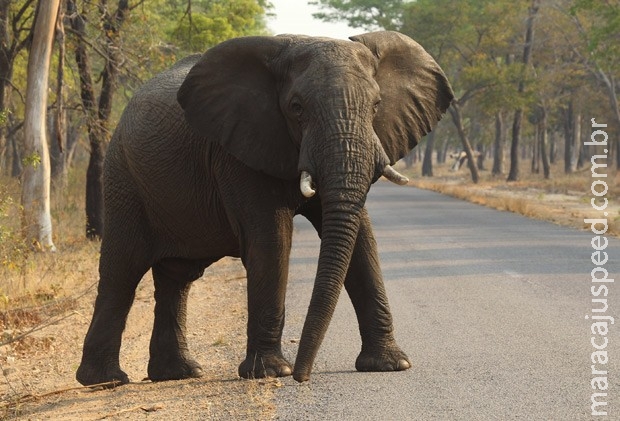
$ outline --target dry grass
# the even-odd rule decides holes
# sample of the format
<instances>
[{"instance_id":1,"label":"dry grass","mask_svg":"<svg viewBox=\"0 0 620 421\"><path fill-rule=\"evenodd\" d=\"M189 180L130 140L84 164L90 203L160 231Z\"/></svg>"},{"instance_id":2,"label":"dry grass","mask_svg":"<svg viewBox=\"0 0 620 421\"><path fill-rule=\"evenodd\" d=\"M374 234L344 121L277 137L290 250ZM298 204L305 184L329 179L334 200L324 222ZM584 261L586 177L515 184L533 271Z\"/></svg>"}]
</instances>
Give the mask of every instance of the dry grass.
<instances>
[{"instance_id":1,"label":"dry grass","mask_svg":"<svg viewBox=\"0 0 620 421\"><path fill-rule=\"evenodd\" d=\"M572 174L565 174L559 165L552 168L552 177L546 181L541 174L532 174L524 162L521 172L521 179L516 182L505 182L505 176L494 177L487 171L481 171L479 184L473 184L467 168L462 168L456 172L450 171L449 165L434 165L434 177L421 177L417 166L403 172L411 178L411 185L421 188L435 191L478 204L504 211L508 211L531 217L585 230L584 218L601 218L600 213L592 208L590 200L593 196L590 190L592 179L589 167ZM605 181L609 187L606 197L610 201L607 208L609 229L607 234L620 236L620 205L618 201L620 190L620 177L616 171L610 171Z\"/></svg>"},{"instance_id":2,"label":"dry grass","mask_svg":"<svg viewBox=\"0 0 620 421\"><path fill-rule=\"evenodd\" d=\"M92 284L96 279L99 243L86 240L84 234L85 219L84 212L84 201L83 174L74 172L70 176L67 186L62 189L56 189L52 195L52 213L54 236L54 241L58 249L57 253L41 253L35 252L21 240L20 213L20 187L17 180L3 177L0 182L0 278L0 310L26 306L34 306L65 297L86 284Z\"/></svg>"}]
</instances>

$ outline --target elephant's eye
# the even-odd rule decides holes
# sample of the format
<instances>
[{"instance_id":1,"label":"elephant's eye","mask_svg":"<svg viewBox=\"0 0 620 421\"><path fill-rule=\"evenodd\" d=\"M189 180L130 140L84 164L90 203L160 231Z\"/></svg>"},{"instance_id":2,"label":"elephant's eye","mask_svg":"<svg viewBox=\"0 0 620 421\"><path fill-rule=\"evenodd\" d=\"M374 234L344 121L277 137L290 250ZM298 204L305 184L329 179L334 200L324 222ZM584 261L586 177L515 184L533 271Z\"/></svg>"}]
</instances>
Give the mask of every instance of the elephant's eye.
<instances>
[{"instance_id":1,"label":"elephant's eye","mask_svg":"<svg viewBox=\"0 0 620 421\"><path fill-rule=\"evenodd\" d=\"M298 116L302 116L301 115L303 112L303 108L301 104L298 100L292 100L290 104L291 111Z\"/></svg>"},{"instance_id":2,"label":"elephant's eye","mask_svg":"<svg viewBox=\"0 0 620 421\"><path fill-rule=\"evenodd\" d=\"M379 106L381 102L380 98L379 100L376 101L373 105L373 112L376 114L378 110Z\"/></svg>"}]
</instances>

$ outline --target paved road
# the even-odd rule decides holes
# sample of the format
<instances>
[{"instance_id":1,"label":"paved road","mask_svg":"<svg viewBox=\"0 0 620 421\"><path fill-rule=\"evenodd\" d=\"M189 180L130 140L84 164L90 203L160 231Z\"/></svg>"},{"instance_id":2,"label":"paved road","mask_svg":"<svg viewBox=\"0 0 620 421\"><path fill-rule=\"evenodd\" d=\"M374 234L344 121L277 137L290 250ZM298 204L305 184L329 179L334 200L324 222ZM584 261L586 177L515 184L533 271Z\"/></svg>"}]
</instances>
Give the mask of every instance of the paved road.
<instances>
[{"instance_id":1,"label":"paved road","mask_svg":"<svg viewBox=\"0 0 620 421\"><path fill-rule=\"evenodd\" d=\"M499 212L427 191L379 183L371 189L368 205L378 243L398 341L413 363L413 369L398 373L356 373L353 364L361 346L353 309L344 291L316 362L310 382L299 385L287 377L276 394L277 420L569 420L590 419L591 365L590 322L583 317L591 313L592 234L528 219L508 212ZM310 297L319 245L316 234L306 220L298 219L296 225L287 300L287 325L284 332L285 354L293 361ZM617 326L612 326L608 335L609 363L598 367L609 370L608 419L620 419L620 337ZM620 241L613 239L607 249L611 259L603 266L620 280ZM608 314L620 320L620 285L609 284Z\"/></svg>"}]
</instances>

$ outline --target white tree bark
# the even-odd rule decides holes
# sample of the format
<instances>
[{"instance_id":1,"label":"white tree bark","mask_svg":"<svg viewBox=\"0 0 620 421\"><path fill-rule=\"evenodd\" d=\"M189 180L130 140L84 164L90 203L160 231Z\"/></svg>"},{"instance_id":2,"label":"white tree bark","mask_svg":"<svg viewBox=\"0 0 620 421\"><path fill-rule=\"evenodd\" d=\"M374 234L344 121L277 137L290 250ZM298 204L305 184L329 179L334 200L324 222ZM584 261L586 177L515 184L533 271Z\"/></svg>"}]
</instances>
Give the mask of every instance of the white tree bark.
<instances>
[{"instance_id":1,"label":"white tree bark","mask_svg":"<svg viewBox=\"0 0 620 421\"><path fill-rule=\"evenodd\" d=\"M46 112L50 61L55 25L59 8L60 0L39 0L37 17L28 62L26 100L24 128L24 169L22 177L22 195L21 199L23 208L22 221L22 227L25 240L37 249L55 251L55 247L52 238L52 226L50 210L50 161L46 133Z\"/></svg>"}]
</instances>

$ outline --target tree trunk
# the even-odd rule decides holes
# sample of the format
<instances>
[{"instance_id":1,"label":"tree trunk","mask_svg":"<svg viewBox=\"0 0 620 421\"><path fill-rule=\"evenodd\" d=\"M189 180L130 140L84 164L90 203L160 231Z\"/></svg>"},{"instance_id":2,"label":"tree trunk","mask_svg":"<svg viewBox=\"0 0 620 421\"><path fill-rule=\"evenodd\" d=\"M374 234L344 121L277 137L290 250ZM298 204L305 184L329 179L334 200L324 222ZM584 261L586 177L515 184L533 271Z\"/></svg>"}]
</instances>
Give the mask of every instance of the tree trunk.
<instances>
[{"instance_id":1,"label":"tree trunk","mask_svg":"<svg viewBox=\"0 0 620 421\"><path fill-rule=\"evenodd\" d=\"M91 148L87 173L86 188L86 237L91 238L97 238L102 228L103 218L97 216L103 213L98 211L99 204L103 202L102 194L97 193L103 189L97 187L101 181L101 177L97 177L97 171L90 168L99 166L96 161L101 154L97 152L100 148L99 143L97 113L95 102L94 84L91 75L90 59L85 41L86 33L86 27L84 19L78 10L75 0L67 0L67 14L70 18L71 29L77 34L75 53L75 59L77 64L80 80L81 100L86 113L89 142ZM93 160L93 153L98 157Z\"/></svg>"},{"instance_id":2,"label":"tree trunk","mask_svg":"<svg viewBox=\"0 0 620 421\"><path fill-rule=\"evenodd\" d=\"M535 174L539 174L540 172L540 128L539 124L536 124L535 129L535 134L533 143L532 148L531 173Z\"/></svg>"},{"instance_id":3,"label":"tree trunk","mask_svg":"<svg viewBox=\"0 0 620 421\"><path fill-rule=\"evenodd\" d=\"M10 35L10 20L9 13L11 0L0 0L0 112L5 112L9 96L8 91L10 87L9 81L12 80L12 63L8 49ZM8 168L7 163L9 159L7 152L9 148L6 133L6 124L0 124L0 168Z\"/></svg>"},{"instance_id":4,"label":"tree trunk","mask_svg":"<svg viewBox=\"0 0 620 421\"><path fill-rule=\"evenodd\" d=\"M479 175L478 171L473 154L472 148L464 128L460 111L460 107L456 101L449 107L449 111L451 115L460 137L462 144L464 150L467 156L468 163L468 167L470 171L473 183L478 183L479 179Z\"/></svg>"},{"instance_id":5,"label":"tree trunk","mask_svg":"<svg viewBox=\"0 0 620 421\"><path fill-rule=\"evenodd\" d=\"M478 170L483 171L485 170L484 164L486 156L486 150L485 146L481 143L476 144L476 149L478 153L478 155L476 158L476 162Z\"/></svg>"},{"instance_id":6,"label":"tree trunk","mask_svg":"<svg viewBox=\"0 0 620 421\"><path fill-rule=\"evenodd\" d=\"M449 143L449 139L446 135L443 139L441 147L438 149L437 154L437 164L441 164L445 163Z\"/></svg>"},{"instance_id":7,"label":"tree trunk","mask_svg":"<svg viewBox=\"0 0 620 421\"><path fill-rule=\"evenodd\" d=\"M12 160L11 171L11 177L16 178L20 178L23 172L23 168L21 162L21 156L20 158L18 143L15 136L13 136L8 139L11 145L11 156Z\"/></svg>"},{"instance_id":8,"label":"tree trunk","mask_svg":"<svg viewBox=\"0 0 620 421\"><path fill-rule=\"evenodd\" d=\"M612 147L616 146L615 147L616 153L616 170L620 170L620 135L616 135L615 142L612 139Z\"/></svg>"},{"instance_id":9,"label":"tree trunk","mask_svg":"<svg viewBox=\"0 0 620 421\"><path fill-rule=\"evenodd\" d=\"M595 69L589 68L599 80L603 82L607 89L611 107L617 126L620 130L620 106L617 94L617 83L614 76L610 71L609 74L605 73L595 62ZM609 143L615 143L616 149L616 169L620 168L620 136L616 136L615 141L613 140ZM609 155L613 158L613 153Z\"/></svg>"},{"instance_id":10,"label":"tree trunk","mask_svg":"<svg viewBox=\"0 0 620 421\"><path fill-rule=\"evenodd\" d=\"M82 102L87 113L90 150L90 157L87 171L86 192L86 236L90 239L99 239L103 232L103 162L109 137L108 122L112 106L112 99L115 91L118 67L120 61L118 33L129 9L128 0L119 0L117 9L115 13L109 15L105 2L101 1L100 8L103 13L102 17L104 34L106 41L106 53L104 69L102 75L102 86L97 108L95 104L94 84L91 75L90 60L85 42L86 32L84 19L78 12L75 0L67 0L67 15L71 17L71 26L77 37L75 56L80 76L80 81Z\"/></svg>"},{"instance_id":11,"label":"tree trunk","mask_svg":"<svg viewBox=\"0 0 620 421\"><path fill-rule=\"evenodd\" d=\"M54 31L60 0L45 0L38 3L38 11L28 63L28 68L24 132L25 157L27 162L25 166L22 178L22 204L23 208L22 225L25 240L29 243L35 245L37 249L55 251L55 247L52 240L52 226L50 210L50 162L47 144L46 131L46 112L49 69Z\"/></svg>"},{"instance_id":12,"label":"tree trunk","mask_svg":"<svg viewBox=\"0 0 620 421\"><path fill-rule=\"evenodd\" d=\"M495 116L495 135L493 153L493 160L492 175L495 176L503 174L504 170L503 157L504 159L504 153L505 133L502 112L497 112Z\"/></svg>"},{"instance_id":13,"label":"tree trunk","mask_svg":"<svg viewBox=\"0 0 620 421\"><path fill-rule=\"evenodd\" d=\"M540 152L540 158L542 163L544 176L545 180L550 178L550 165L549 158L547 152L547 113L545 108L541 106L541 118L538 130L540 138L539 140Z\"/></svg>"},{"instance_id":14,"label":"tree trunk","mask_svg":"<svg viewBox=\"0 0 620 421\"><path fill-rule=\"evenodd\" d=\"M55 113L50 113L48 116L48 123L50 138L50 149L51 171L52 186L54 189L58 188L63 189L67 184L67 180L68 176L67 171L68 170L67 165L66 156L67 148L66 133L61 129L61 133L59 133L59 127L62 127L66 124L66 109L61 114ZM61 123L57 122L58 118L64 120L65 122Z\"/></svg>"},{"instance_id":15,"label":"tree trunk","mask_svg":"<svg viewBox=\"0 0 620 421\"><path fill-rule=\"evenodd\" d=\"M484 170L484 158L485 160L484 151L484 147L481 142L482 134L481 135L482 129L481 124L476 121L471 121L471 127L469 133L469 137L473 138L478 140L475 145L475 150L477 154L473 157L477 158L475 160L477 169L480 171Z\"/></svg>"},{"instance_id":16,"label":"tree trunk","mask_svg":"<svg viewBox=\"0 0 620 421\"><path fill-rule=\"evenodd\" d=\"M583 166L582 153L582 145L583 143L581 138L582 124L582 114L581 107L577 99L573 108L574 117L573 115L573 148L573 156L571 161L573 166L572 168L572 172L576 171Z\"/></svg>"},{"instance_id":17,"label":"tree trunk","mask_svg":"<svg viewBox=\"0 0 620 421\"><path fill-rule=\"evenodd\" d=\"M564 131L565 142L564 153L564 171L567 175L573 172L574 142L574 137L573 133L574 128L573 119L573 103L572 99L571 99L566 110L565 114L564 125L563 123Z\"/></svg>"},{"instance_id":18,"label":"tree trunk","mask_svg":"<svg viewBox=\"0 0 620 421\"><path fill-rule=\"evenodd\" d=\"M526 30L523 57L523 74L518 86L518 91L521 95L525 90L525 74L529 66L531 59L534 35L534 23L535 17L539 9L540 0L533 0L528 12L528 16L526 24ZM519 159L518 154L523 110L520 108L515 111L513 124L509 175L506 181L517 181L519 178Z\"/></svg>"},{"instance_id":19,"label":"tree trunk","mask_svg":"<svg viewBox=\"0 0 620 421\"><path fill-rule=\"evenodd\" d=\"M410 168L412 167L415 160L415 152L416 151L412 150L402 158L405 164L405 168L409 169Z\"/></svg>"},{"instance_id":20,"label":"tree trunk","mask_svg":"<svg viewBox=\"0 0 620 421\"><path fill-rule=\"evenodd\" d=\"M52 135L50 145L52 186L63 189L67 183L67 173L65 149L66 149L66 112L64 104L64 76L65 54L64 12L61 5L59 9L59 14L56 26L56 41L58 45L57 88L56 86L56 108L55 113L50 113L51 120L50 131Z\"/></svg>"},{"instance_id":21,"label":"tree trunk","mask_svg":"<svg viewBox=\"0 0 620 421\"><path fill-rule=\"evenodd\" d=\"M515 111L513 120L512 133L512 139L510 151L510 166L509 173L507 181L517 181L519 178L519 147L520 135L521 123L523 111L521 108Z\"/></svg>"},{"instance_id":22,"label":"tree trunk","mask_svg":"<svg viewBox=\"0 0 620 421\"><path fill-rule=\"evenodd\" d=\"M549 163L551 164L555 164L556 160L557 151L556 142L556 134L555 130L552 130L550 134L549 143Z\"/></svg>"},{"instance_id":23,"label":"tree trunk","mask_svg":"<svg viewBox=\"0 0 620 421\"><path fill-rule=\"evenodd\" d=\"M435 132L431 131L426 137L426 145L425 150L422 167L422 176L433 177L432 158L433 150L434 148Z\"/></svg>"}]
</instances>

